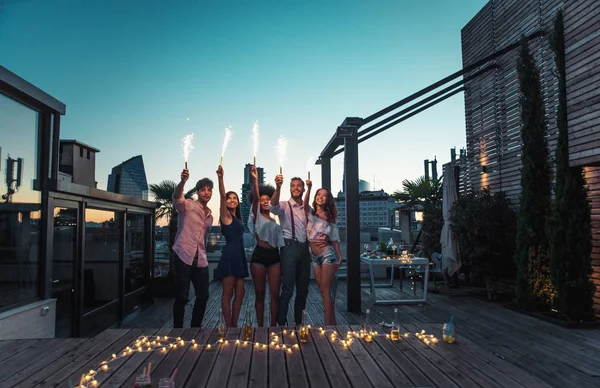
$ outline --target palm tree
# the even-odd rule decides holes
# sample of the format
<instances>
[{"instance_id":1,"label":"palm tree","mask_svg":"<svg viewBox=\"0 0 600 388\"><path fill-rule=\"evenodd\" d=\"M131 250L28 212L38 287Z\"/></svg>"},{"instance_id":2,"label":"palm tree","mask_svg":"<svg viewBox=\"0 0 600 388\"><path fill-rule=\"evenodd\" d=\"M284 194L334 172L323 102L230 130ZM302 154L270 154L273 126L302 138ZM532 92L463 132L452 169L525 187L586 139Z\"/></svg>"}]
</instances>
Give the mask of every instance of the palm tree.
<instances>
[{"instance_id":1,"label":"palm tree","mask_svg":"<svg viewBox=\"0 0 600 388\"><path fill-rule=\"evenodd\" d=\"M429 202L433 203L442 199L442 184L441 179L427 179L423 176L422 176L413 181L406 179L402 182L403 188L403 192L395 191L391 196L398 201L403 202L412 208L413 207L418 204L429 203Z\"/></svg>"},{"instance_id":2,"label":"palm tree","mask_svg":"<svg viewBox=\"0 0 600 388\"><path fill-rule=\"evenodd\" d=\"M169 228L169 247L173 246L177 230L177 212L173 204L172 197L177 185L174 181L165 180L157 184L150 184L149 189L155 201L160 205L156 211L156 219L158 220L164 217L167 217ZM173 270L173 260L174 258L172 250L169 250L170 272ZM191 188L185 195L185 198L191 198L195 193L195 188Z\"/></svg>"}]
</instances>

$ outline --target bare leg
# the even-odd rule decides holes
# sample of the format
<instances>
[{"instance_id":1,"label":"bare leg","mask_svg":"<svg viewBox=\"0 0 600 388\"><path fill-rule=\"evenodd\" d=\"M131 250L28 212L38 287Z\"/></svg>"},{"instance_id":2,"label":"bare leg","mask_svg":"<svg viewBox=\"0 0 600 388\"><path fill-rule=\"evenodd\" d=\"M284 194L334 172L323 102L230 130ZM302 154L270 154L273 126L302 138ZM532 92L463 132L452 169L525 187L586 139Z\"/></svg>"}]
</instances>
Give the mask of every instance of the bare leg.
<instances>
[{"instance_id":1,"label":"bare leg","mask_svg":"<svg viewBox=\"0 0 600 388\"><path fill-rule=\"evenodd\" d=\"M222 300L221 304L222 306L222 310L227 327L232 327L231 302L233 295L235 283L235 276L229 276L222 279L223 284L222 293Z\"/></svg>"},{"instance_id":2,"label":"bare leg","mask_svg":"<svg viewBox=\"0 0 600 388\"><path fill-rule=\"evenodd\" d=\"M268 270L268 276L270 295L270 314L271 312L270 324L272 327L276 327L277 322L279 303L279 294L281 279L281 275L280 264L276 264L270 266Z\"/></svg>"},{"instance_id":3,"label":"bare leg","mask_svg":"<svg viewBox=\"0 0 600 388\"><path fill-rule=\"evenodd\" d=\"M237 327L240 312L245 293L245 286L243 277L235 277L235 295L232 308L232 327Z\"/></svg>"},{"instance_id":4,"label":"bare leg","mask_svg":"<svg viewBox=\"0 0 600 388\"><path fill-rule=\"evenodd\" d=\"M336 325L334 306L333 301L331 297L331 287L333 283L335 274L337 270L338 266L337 264L332 265L324 264L321 270L321 282L320 289L322 297L325 316L325 325Z\"/></svg>"},{"instance_id":5,"label":"bare leg","mask_svg":"<svg viewBox=\"0 0 600 388\"><path fill-rule=\"evenodd\" d=\"M322 271L322 267L313 266L313 269L316 282L320 290L321 288Z\"/></svg>"},{"instance_id":6,"label":"bare leg","mask_svg":"<svg viewBox=\"0 0 600 388\"><path fill-rule=\"evenodd\" d=\"M253 280L255 291L255 307L257 323L258 327L262 327L264 322L264 302L266 290L266 269L263 265L251 264L251 272Z\"/></svg>"}]
</instances>

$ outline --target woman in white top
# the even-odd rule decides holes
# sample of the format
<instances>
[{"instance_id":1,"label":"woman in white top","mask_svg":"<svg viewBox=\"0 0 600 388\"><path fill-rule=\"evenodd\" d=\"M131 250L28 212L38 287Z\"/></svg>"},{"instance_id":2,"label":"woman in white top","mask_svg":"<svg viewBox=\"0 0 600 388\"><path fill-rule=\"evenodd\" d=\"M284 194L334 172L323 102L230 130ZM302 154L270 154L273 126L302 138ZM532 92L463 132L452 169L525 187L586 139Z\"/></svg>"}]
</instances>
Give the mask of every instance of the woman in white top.
<instances>
[{"instance_id":1,"label":"woman in white top","mask_svg":"<svg viewBox=\"0 0 600 388\"><path fill-rule=\"evenodd\" d=\"M249 231L257 238L257 244L254 250L251 261L251 270L255 291L255 309L257 316L257 323L259 327L263 327L264 311L264 302L266 291L266 277L268 277L270 296L270 326L276 326L279 303L279 292L281 277L279 248L285 245L281 227L271 217L269 206L271 197L275 189L269 185L259 186L257 169L254 165L251 169L251 174L253 181L249 200L252 204L252 210L248 222Z\"/></svg>"},{"instance_id":2,"label":"woman in white top","mask_svg":"<svg viewBox=\"0 0 600 388\"><path fill-rule=\"evenodd\" d=\"M308 219L307 228L307 236L310 246L312 263L316 281L319 287L323 301L324 313L325 317L324 322L325 325L336 325L335 316L334 305L331 295L331 287L333 283L335 274L341 263L342 258L339 242L339 231L336 224L337 218L337 210L333 196L329 190L325 188L317 189L311 209L309 203L312 181L306 180L307 190L305 195L304 204ZM324 236L329 243L325 245L315 243L318 241L322 241Z\"/></svg>"}]
</instances>

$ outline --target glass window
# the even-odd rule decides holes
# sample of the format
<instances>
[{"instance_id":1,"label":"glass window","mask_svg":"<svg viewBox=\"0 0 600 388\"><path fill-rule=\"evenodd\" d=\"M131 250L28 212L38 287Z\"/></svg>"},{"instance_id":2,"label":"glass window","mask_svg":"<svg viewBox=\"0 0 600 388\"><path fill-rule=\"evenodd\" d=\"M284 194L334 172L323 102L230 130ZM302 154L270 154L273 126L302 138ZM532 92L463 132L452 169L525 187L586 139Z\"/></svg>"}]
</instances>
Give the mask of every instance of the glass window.
<instances>
[{"instance_id":1,"label":"glass window","mask_svg":"<svg viewBox=\"0 0 600 388\"><path fill-rule=\"evenodd\" d=\"M119 300L119 253L120 249L119 238L119 218L123 214L112 211L87 208L85 212L84 272L83 287L83 295L84 315L94 311L93 316L84 317L83 327L83 334L93 333L95 329L104 328L116 322L119 318L119 303L111 303ZM95 311L108 304L112 304L99 311Z\"/></svg>"},{"instance_id":2,"label":"glass window","mask_svg":"<svg viewBox=\"0 0 600 388\"><path fill-rule=\"evenodd\" d=\"M150 221L149 216L137 214L128 213L126 217L125 257L124 262L125 274L125 295L129 294L149 284L150 276L150 256L146 249L146 241L151 237L146 233L149 231ZM125 297L125 313L127 314L136 309L138 305L144 302L146 295L142 291L141 295L136 294Z\"/></svg>"},{"instance_id":3,"label":"glass window","mask_svg":"<svg viewBox=\"0 0 600 388\"><path fill-rule=\"evenodd\" d=\"M39 265L41 193L33 189L38 169L38 113L0 93L0 177L0 249L0 309L38 297L39 293L38 287Z\"/></svg>"}]
</instances>

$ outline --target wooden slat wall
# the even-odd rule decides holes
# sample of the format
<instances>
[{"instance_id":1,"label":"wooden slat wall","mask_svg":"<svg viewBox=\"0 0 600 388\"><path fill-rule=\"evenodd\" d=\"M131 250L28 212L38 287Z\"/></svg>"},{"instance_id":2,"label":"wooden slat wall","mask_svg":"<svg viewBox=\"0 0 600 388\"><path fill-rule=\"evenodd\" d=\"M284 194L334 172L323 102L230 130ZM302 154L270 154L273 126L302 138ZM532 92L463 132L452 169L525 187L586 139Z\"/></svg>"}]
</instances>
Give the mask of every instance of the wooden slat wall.
<instances>
[{"instance_id":1,"label":"wooden slat wall","mask_svg":"<svg viewBox=\"0 0 600 388\"><path fill-rule=\"evenodd\" d=\"M517 202L520 194L521 143L520 133L521 125L520 115L518 75L516 69L518 49L494 61L498 68L493 72L466 83L465 97L467 145L467 152L469 163L470 182L476 190L486 186L493 190L503 190L513 201ZM463 65L467 65L491 53L517 41L520 37L552 26L557 9L562 6L562 0L492 0L462 29ZM546 36L530 42L530 47L540 68L541 81L546 101L546 111L548 119L548 145L552 155L556 146L557 131L555 118L557 99L556 95L557 83L554 71L554 60ZM482 165L486 165L487 173L482 174Z\"/></svg>"},{"instance_id":2,"label":"wooden slat wall","mask_svg":"<svg viewBox=\"0 0 600 388\"><path fill-rule=\"evenodd\" d=\"M581 0L565 2L565 29L567 86L568 106L570 159L572 165L589 165L595 163L600 163L600 19L600 2L596 0Z\"/></svg>"},{"instance_id":3,"label":"wooden slat wall","mask_svg":"<svg viewBox=\"0 0 600 388\"><path fill-rule=\"evenodd\" d=\"M589 167L600 164L600 47L600 0L565 1L561 0L491 0L482 9L462 30L463 67L468 65L516 41L524 34L529 34L540 29L551 33L557 11L564 7L569 127L569 141L571 164L587 166L593 212L594 259L594 279L598 288L594 303L600 312L600 167ZM519 51L515 50L494 61L498 68L493 72L466 83L465 102L467 165L461 172L466 171L467 177L461 176L461 180L469 183L473 191L487 186L493 191L505 191L514 203L518 203L521 189L520 184L521 154L519 87L516 65ZM554 159L557 137L556 114L558 102L554 55L549 45L548 37L542 37L528 43L539 68L544 95L548 129L547 140L551 159ZM482 174L482 165L486 165L487 173Z\"/></svg>"},{"instance_id":4,"label":"wooden slat wall","mask_svg":"<svg viewBox=\"0 0 600 388\"><path fill-rule=\"evenodd\" d=\"M593 282L596 286L596 289L594 297L594 302L596 309L600 312L600 166L596 166L592 167L584 167L585 177L589 187L588 198L590 199L592 210L592 266L594 271L592 275Z\"/></svg>"}]
</instances>

